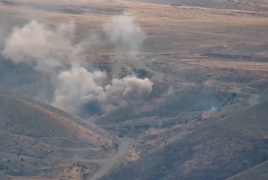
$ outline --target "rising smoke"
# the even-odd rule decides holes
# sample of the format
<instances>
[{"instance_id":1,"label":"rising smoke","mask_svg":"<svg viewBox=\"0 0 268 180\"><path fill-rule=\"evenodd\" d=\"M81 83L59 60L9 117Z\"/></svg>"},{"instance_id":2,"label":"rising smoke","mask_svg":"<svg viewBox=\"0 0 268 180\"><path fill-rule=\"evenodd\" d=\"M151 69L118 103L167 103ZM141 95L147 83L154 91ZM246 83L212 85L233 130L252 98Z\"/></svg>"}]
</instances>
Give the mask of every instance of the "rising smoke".
<instances>
[{"instance_id":1,"label":"rising smoke","mask_svg":"<svg viewBox=\"0 0 268 180\"><path fill-rule=\"evenodd\" d=\"M103 25L103 28L106 34L110 41L116 45L117 50L119 50L128 51L130 56L129 55L130 58L135 60L137 55L140 50L142 46L142 44L146 37L146 35L139 25L139 24L135 23L134 19L129 13L125 12L120 16L115 16L113 17L111 22L109 22Z\"/></svg>"},{"instance_id":2,"label":"rising smoke","mask_svg":"<svg viewBox=\"0 0 268 180\"><path fill-rule=\"evenodd\" d=\"M93 107L97 110L100 109L107 112L126 105L132 102L136 102L148 97L152 90L152 82L148 79L139 79L133 76L131 77L126 77L122 79L113 79L112 82L105 86L101 86L102 82L105 82L107 77L105 73L100 71L89 72L84 68L74 64L70 70L66 71L62 71L58 76L58 86L55 92L55 99L53 105L67 110L68 111L79 114L82 107Z\"/></svg>"},{"instance_id":3,"label":"rising smoke","mask_svg":"<svg viewBox=\"0 0 268 180\"><path fill-rule=\"evenodd\" d=\"M72 41L74 37L75 28L75 24L72 23L68 24L62 24L54 28L52 28L44 24L40 23L36 21L32 21L21 28L14 28L11 34L5 41L5 47L2 53L5 58L10 59L16 64L23 63L27 63L33 66L36 70L44 72L51 71L55 71L55 68L61 67L65 64L70 64L74 57L76 49L77 49L75 45L73 45Z\"/></svg>"},{"instance_id":4,"label":"rising smoke","mask_svg":"<svg viewBox=\"0 0 268 180\"><path fill-rule=\"evenodd\" d=\"M79 63L79 58L78 54L85 44L83 43L74 44L75 27L75 23L63 24L53 27L32 20L31 22L20 28L14 28L11 34L5 41L5 47L2 53L4 57L11 60L17 64L27 64L33 67L35 70L45 74L49 73L52 77L51 82L55 90L53 99L51 99L51 104L72 113L78 114L84 114L87 112L93 112L103 111L107 112L126 105L139 102L143 100L151 94L153 83L148 79L138 79L135 75L109 81L106 73L98 70L90 72ZM145 35L138 24L134 23L134 19L126 14L113 17L111 22L104 25L104 30L107 36L118 48L126 47L129 54L133 57L137 54L145 37Z\"/></svg>"}]
</instances>

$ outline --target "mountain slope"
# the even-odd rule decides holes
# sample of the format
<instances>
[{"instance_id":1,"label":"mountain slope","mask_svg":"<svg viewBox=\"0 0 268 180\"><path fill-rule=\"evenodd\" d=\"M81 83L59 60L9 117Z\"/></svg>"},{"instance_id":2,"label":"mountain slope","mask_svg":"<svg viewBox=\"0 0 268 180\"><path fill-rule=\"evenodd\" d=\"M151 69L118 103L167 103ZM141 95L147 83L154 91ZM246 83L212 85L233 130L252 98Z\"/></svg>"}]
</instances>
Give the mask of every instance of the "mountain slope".
<instances>
[{"instance_id":1,"label":"mountain slope","mask_svg":"<svg viewBox=\"0 0 268 180\"><path fill-rule=\"evenodd\" d=\"M95 164L91 163L90 159L95 159L107 157L115 153L115 145L113 141L113 137L103 130L100 129L91 124L53 107L40 102L5 91L0 90L0 136L1 141L0 152L0 173L6 176L13 176L13 175L30 178L41 173L44 177L49 176L53 179L58 179L58 176L69 176L73 172L66 173L66 170L72 166L72 161L84 162L84 166L91 167L84 171L85 174L92 175L99 167ZM56 168L57 172L54 176L52 173ZM86 125L84 127L78 124L78 123ZM43 172L42 169L49 169Z\"/></svg>"},{"instance_id":2,"label":"mountain slope","mask_svg":"<svg viewBox=\"0 0 268 180\"><path fill-rule=\"evenodd\" d=\"M228 180L245 180L258 179L267 180L268 178L267 174L267 170L268 162L266 161L263 163L259 164L256 166L252 168L242 172L232 177L227 179Z\"/></svg>"},{"instance_id":3,"label":"mountain slope","mask_svg":"<svg viewBox=\"0 0 268 180\"><path fill-rule=\"evenodd\" d=\"M202 127L186 136L182 139L176 141L152 153L141 158L137 161L112 173L102 179L108 180L135 179L151 180L156 179L162 180L167 179L195 180L208 179L225 179L251 168L268 160L267 130L268 126L268 114L267 110L268 106L268 102L263 103L242 111L236 113L230 116L220 120L212 124Z\"/></svg>"}]
</instances>

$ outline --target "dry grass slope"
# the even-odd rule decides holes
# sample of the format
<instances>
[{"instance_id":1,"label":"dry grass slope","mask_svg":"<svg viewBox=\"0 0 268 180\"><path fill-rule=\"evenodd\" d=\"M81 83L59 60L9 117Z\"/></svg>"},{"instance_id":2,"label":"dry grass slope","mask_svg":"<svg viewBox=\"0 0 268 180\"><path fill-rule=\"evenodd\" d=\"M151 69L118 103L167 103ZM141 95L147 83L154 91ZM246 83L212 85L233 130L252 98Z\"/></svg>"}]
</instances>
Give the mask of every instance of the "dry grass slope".
<instances>
[{"instance_id":1,"label":"dry grass slope","mask_svg":"<svg viewBox=\"0 0 268 180\"><path fill-rule=\"evenodd\" d=\"M112 122L110 117L106 118L105 125L112 130L119 130L128 135L132 135L136 142L132 146L134 154L139 154L141 158L137 157L133 158L136 162L131 163L111 173L102 179L124 180L129 179L175 179L189 180L212 179L224 179L237 176L243 179L243 175L249 173L254 177L257 173L261 178L266 173L262 170L267 160L267 102L245 110L241 110L245 105L247 96L239 94L234 103L221 112L211 120L198 121L199 112L182 112L178 115L175 104L167 103L169 99L161 98L155 100L165 91L167 86L173 85L174 89L178 92L178 96L170 95L176 103L183 94L187 97L185 101L190 102L186 91L197 86L209 86L213 89L219 89L229 87L250 87L254 93L262 93L262 99L267 99L267 64L263 62L259 63L259 69L265 71L255 73L247 70L254 70L254 62L249 62L258 59L267 60L267 38L268 14L264 11L267 7L267 3L253 3L258 1L245 1L241 3L230 1L226 5L223 0L213 1L187 1L188 5L200 6L208 8L146 4L126 1L106 2L100 0L92 2L87 6L77 3L67 7L62 5L52 6L48 4L39 6L34 10L20 6L0 5L0 18L8 22L22 18L24 23L33 19L33 14L37 20L53 25L62 22L68 22L71 18L77 23L78 31L76 35L78 40L90 31L98 32L102 24L110 20L111 16L125 10L130 11L141 25L148 37L144 43L140 58L147 63L149 67L164 74L164 80L156 83L151 102L131 111L126 110L125 116L118 115ZM97 170L97 166L91 163L90 159L102 156L107 156L114 152L112 137L105 131L89 123L43 103L27 98L22 98L6 92L2 92L0 97L1 113L1 141L4 145L0 147L0 168L5 177L17 175L22 179L80 179L82 174L74 168L70 168L71 160L79 158L88 167L84 174L90 175ZM96 48L88 49L82 54L90 64L108 62L112 65L119 59L124 57L124 53L115 53L105 42ZM1 83L26 76L27 71L20 73L16 72L1 78ZM141 113L145 115L151 112L164 117L152 118L130 119L133 113ZM174 114L182 117L168 117L171 106ZM208 119L214 113L208 113L201 117ZM136 153L136 145L140 147L141 152ZM28 5L36 3L32 0L27 0ZM214 56L201 56L213 52ZM179 83L170 83L172 78ZM184 107L185 103L181 103L178 107ZM203 66L202 60L208 63ZM137 135L143 138L136 140ZM185 90L178 91L174 87ZM227 60L229 66L225 69ZM215 56L215 53L223 57ZM236 109L237 113L232 114Z\"/></svg>"},{"instance_id":2,"label":"dry grass slope","mask_svg":"<svg viewBox=\"0 0 268 180\"><path fill-rule=\"evenodd\" d=\"M110 174L102 179L109 180L138 179L140 178L149 180L152 179L180 179L185 180L212 179L225 179L235 175L241 172L249 169L268 160L267 141L267 130L268 126L267 111L268 103L265 102L245 110L243 110L221 120L203 127L197 129L183 138L173 142L159 150L158 150L119 170Z\"/></svg>"},{"instance_id":3,"label":"dry grass slope","mask_svg":"<svg viewBox=\"0 0 268 180\"><path fill-rule=\"evenodd\" d=\"M75 117L43 103L11 93L1 90L0 97L0 137L1 141L0 152L0 171L7 176L19 176L30 179L37 175L44 178L49 175L51 179L67 176L71 176L72 161L76 160L84 164L83 172L79 171L74 171L78 176L89 173L88 176L97 170L98 166L90 163L90 159L96 159L111 155L115 152L114 147L113 137L104 131L88 123L84 125L90 128L85 128L73 121ZM50 108L45 108L47 106Z\"/></svg>"}]
</instances>

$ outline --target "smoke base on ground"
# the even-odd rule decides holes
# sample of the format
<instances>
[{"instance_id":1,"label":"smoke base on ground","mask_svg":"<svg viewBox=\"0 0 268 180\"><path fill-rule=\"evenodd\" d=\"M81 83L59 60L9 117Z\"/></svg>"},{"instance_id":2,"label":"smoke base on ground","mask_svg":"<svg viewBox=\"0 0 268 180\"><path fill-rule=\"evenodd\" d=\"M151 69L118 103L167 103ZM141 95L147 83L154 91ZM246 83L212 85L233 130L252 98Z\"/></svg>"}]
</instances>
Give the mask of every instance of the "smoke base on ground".
<instances>
[{"instance_id":1,"label":"smoke base on ground","mask_svg":"<svg viewBox=\"0 0 268 180\"><path fill-rule=\"evenodd\" d=\"M87 41L74 44L74 39L76 28L75 23L61 24L55 27L52 27L34 20L21 27L14 28L9 37L5 41L5 46L2 52L2 55L16 64L26 64L30 66L36 71L42 73L44 77L48 77L54 89L53 99L49 102L55 106L75 114L85 114L85 112L93 113L100 111L108 112L114 110L119 107L125 106L132 103L136 103L142 101L151 94L153 84L148 78L142 79L138 79L135 75L122 78L115 78L109 81L106 73L99 70L89 71L80 64L78 54L86 47L95 46L90 39L96 39L95 35ZM123 47L129 52L129 56L134 59L139 51L146 36L139 25L135 23L133 17L125 13L124 14L113 17L112 21L103 25L103 29L108 40L115 44L115 51Z\"/></svg>"}]
</instances>

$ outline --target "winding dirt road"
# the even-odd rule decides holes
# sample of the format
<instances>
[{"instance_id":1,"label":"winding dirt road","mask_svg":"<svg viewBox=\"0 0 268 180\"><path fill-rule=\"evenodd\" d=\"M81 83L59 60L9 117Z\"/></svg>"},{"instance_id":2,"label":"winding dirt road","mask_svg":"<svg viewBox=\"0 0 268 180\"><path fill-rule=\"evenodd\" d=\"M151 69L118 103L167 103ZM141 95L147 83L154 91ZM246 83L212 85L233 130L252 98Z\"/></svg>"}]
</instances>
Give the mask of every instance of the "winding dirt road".
<instances>
[{"instance_id":1,"label":"winding dirt road","mask_svg":"<svg viewBox=\"0 0 268 180\"><path fill-rule=\"evenodd\" d=\"M100 165L100 169L88 180L97 180L107 174L119 160L122 157L127 153L127 149L130 141L128 138L120 138L119 140L120 142L117 153L113 156L107 159L103 159L97 160L94 162L97 163ZM142 61L131 61L130 63L138 68L142 68L154 74L156 79L161 82L164 82L165 74L161 72L151 69L146 66L146 62ZM259 102L260 95L256 94L252 94L246 93L241 91L241 88L232 88L232 92L234 92L242 94L250 95L250 97L248 100L249 106L253 106L259 103L258 100ZM177 83L182 83L184 82L174 82ZM189 83L184 83L186 84L191 84ZM95 160L91 161L92 162Z\"/></svg>"},{"instance_id":2,"label":"winding dirt road","mask_svg":"<svg viewBox=\"0 0 268 180\"><path fill-rule=\"evenodd\" d=\"M233 89L232 87L232 91L237 93L240 94L249 95L250 97L247 101L249 105L249 107L254 106L258 104L259 104L260 95L258 94L254 94L242 92L242 88L238 87L234 87Z\"/></svg>"},{"instance_id":3,"label":"winding dirt road","mask_svg":"<svg viewBox=\"0 0 268 180\"><path fill-rule=\"evenodd\" d=\"M107 174L119 160L122 157L127 153L127 149L130 141L128 138L120 138L119 140L120 142L117 153L113 156L107 159L99 160L98 163L100 165L100 169L88 180L97 180Z\"/></svg>"},{"instance_id":4,"label":"winding dirt road","mask_svg":"<svg viewBox=\"0 0 268 180\"><path fill-rule=\"evenodd\" d=\"M247 101L249 105L249 107L256 105L259 103L260 95L258 94L254 94L242 92L242 88L235 87L234 89L233 87L233 91L239 94L249 95L250 97ZM136 63L136 66L140 68L144 68L146 70L155 74L155 78L159 81L161 82L165 82L164 77L165 79L165 74L161 72L151 69L146 66L146 62L144 61L140 61ZM174 83L181 84L194 85L194 83L182 82L172 82ZM155 59L150 60L152 61Z\"/></svg>"}]
</instances>

